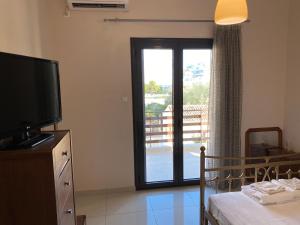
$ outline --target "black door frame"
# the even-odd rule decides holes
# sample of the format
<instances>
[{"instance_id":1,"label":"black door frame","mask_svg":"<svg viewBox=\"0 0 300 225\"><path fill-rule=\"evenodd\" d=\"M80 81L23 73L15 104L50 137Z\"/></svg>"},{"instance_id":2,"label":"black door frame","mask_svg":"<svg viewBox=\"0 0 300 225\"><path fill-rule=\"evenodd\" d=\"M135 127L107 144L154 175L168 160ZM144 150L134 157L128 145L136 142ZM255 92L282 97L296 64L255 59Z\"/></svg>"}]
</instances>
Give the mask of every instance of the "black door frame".
<instances>
[{"instance_id":1,"label":"black door frame","mask_svg":"<svg viewBox=\"0 0 300 225\"><path fill-rule=\"evenodd\" d=\"M143 189L154 188L199 184L199 179L188 180L184 180L183 175L183 134L182 130L183 126L183 94L182 90L183 84L183 49L212 49L213 43L213 39L201 38L131 38L131 58L132 80L133 117L134 139L134 151L135 185L137 190ZM142 49L146 48L153 49L173 49L173 112L174 116L173 133L174 142L173 147L173 175L174 180L170 182L169 181L148 183L145 182L145 177L146 171L145 164L145 146L144 142L145 138L144 119L144 93L144 85L143 87L144 82L142 74L143 72L142 64L143 66Z\"/></svg>"}]
</instances>

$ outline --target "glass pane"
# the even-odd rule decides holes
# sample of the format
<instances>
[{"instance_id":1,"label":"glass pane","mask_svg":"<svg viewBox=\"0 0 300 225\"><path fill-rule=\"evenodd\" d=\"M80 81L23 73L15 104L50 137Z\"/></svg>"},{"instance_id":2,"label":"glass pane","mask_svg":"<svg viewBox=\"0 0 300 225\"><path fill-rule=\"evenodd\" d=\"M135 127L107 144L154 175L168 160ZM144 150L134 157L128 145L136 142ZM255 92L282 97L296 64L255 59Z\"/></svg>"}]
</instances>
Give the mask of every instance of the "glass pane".
<instances>
[{"instance_id":1,"label":"glass pane","mask_svg":"<svg viewBox=\"0 0 300 225\"><path fill-rule=\"evenodd\" d=\"M145 131L146 167L146 182L150 182L169 181L173 180L173 102L173 95L172 91L173 81L173 50L167 49L143 49L143 64L144 86Z\"/></svg>"},{"instance_id":2,"label":"glass pane","mask_svg":"<svg viewBox=\"0 0 300 225\"><path fill-rule=\"evenodd\" d=\"M199 50L184 50L183 53L183 136L184 178L185 180L190 179L200 179L200 148L202 144L207 147L208 137L208 107L209 89L210 77L211 55L211 50L197 49Z\"/></svg>"}]
</instances>

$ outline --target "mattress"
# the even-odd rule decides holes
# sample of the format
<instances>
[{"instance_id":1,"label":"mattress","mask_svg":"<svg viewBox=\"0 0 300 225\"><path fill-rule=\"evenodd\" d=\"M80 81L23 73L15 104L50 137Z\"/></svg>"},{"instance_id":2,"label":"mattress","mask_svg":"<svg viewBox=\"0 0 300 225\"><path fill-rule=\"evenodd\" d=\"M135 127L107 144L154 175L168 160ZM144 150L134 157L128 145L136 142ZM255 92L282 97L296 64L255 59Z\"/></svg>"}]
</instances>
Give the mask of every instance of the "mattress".
<instances>
[{"instance_id":1,"label":"mattress","mask_svg":"<svg viewBox=\"0 0 300 225\"><path fill-rule=\"evenodd\" d=\"M282 204L278 204L265 206L259 204L259 203L240 192L235 192L233 193L227 193L215 195L210 196L209 201L209 210L210 212L218 222L221 225L300 225L300 200L298 200Z\"/></svg>"}]
</instances>

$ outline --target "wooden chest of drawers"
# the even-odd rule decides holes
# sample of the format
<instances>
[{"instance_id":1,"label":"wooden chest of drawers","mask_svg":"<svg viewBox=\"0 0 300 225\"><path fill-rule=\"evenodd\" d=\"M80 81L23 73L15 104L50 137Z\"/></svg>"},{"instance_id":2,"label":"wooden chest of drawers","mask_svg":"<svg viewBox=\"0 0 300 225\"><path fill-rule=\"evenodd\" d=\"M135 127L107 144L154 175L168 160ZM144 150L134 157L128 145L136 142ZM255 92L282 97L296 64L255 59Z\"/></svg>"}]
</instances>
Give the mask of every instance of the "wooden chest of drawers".
<instances>
[{"instance_id":1,"label":"wooden chest of drawers","mask_svg":"<svg viewBox=\"0 0 300 225\"><path fill-rule=\"evenodd\" d=\"M31 149L0 152L0 225L76 225L76 218L74 200L73 177L71 143L70 131L59 131L54 133L54 138Z\"/></svg>"}]
</instances>

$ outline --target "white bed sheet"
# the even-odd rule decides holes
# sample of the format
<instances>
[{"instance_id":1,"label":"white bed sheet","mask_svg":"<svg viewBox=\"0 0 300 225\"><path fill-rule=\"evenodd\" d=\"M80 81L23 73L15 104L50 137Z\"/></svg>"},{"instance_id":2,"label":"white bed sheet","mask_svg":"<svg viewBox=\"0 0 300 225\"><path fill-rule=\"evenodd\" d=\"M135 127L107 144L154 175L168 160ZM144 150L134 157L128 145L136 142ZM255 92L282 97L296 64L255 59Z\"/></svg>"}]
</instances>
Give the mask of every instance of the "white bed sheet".
<instances>
[{"instance_id":1,"label":"white bed sheet","mask_svg":"<svg viewBox=\"0 0 300 225\"><path fill-rule=\"evenodd\" d=\"M240 192L236 192L232 193L227 193L215 195L210 196L209 201L209 208L210 212L217 220L220 225L300 225L300 200L298 200L282 204L271 205L265 206L259 204L259 203Z\"/></svg>"}]
</instances>

